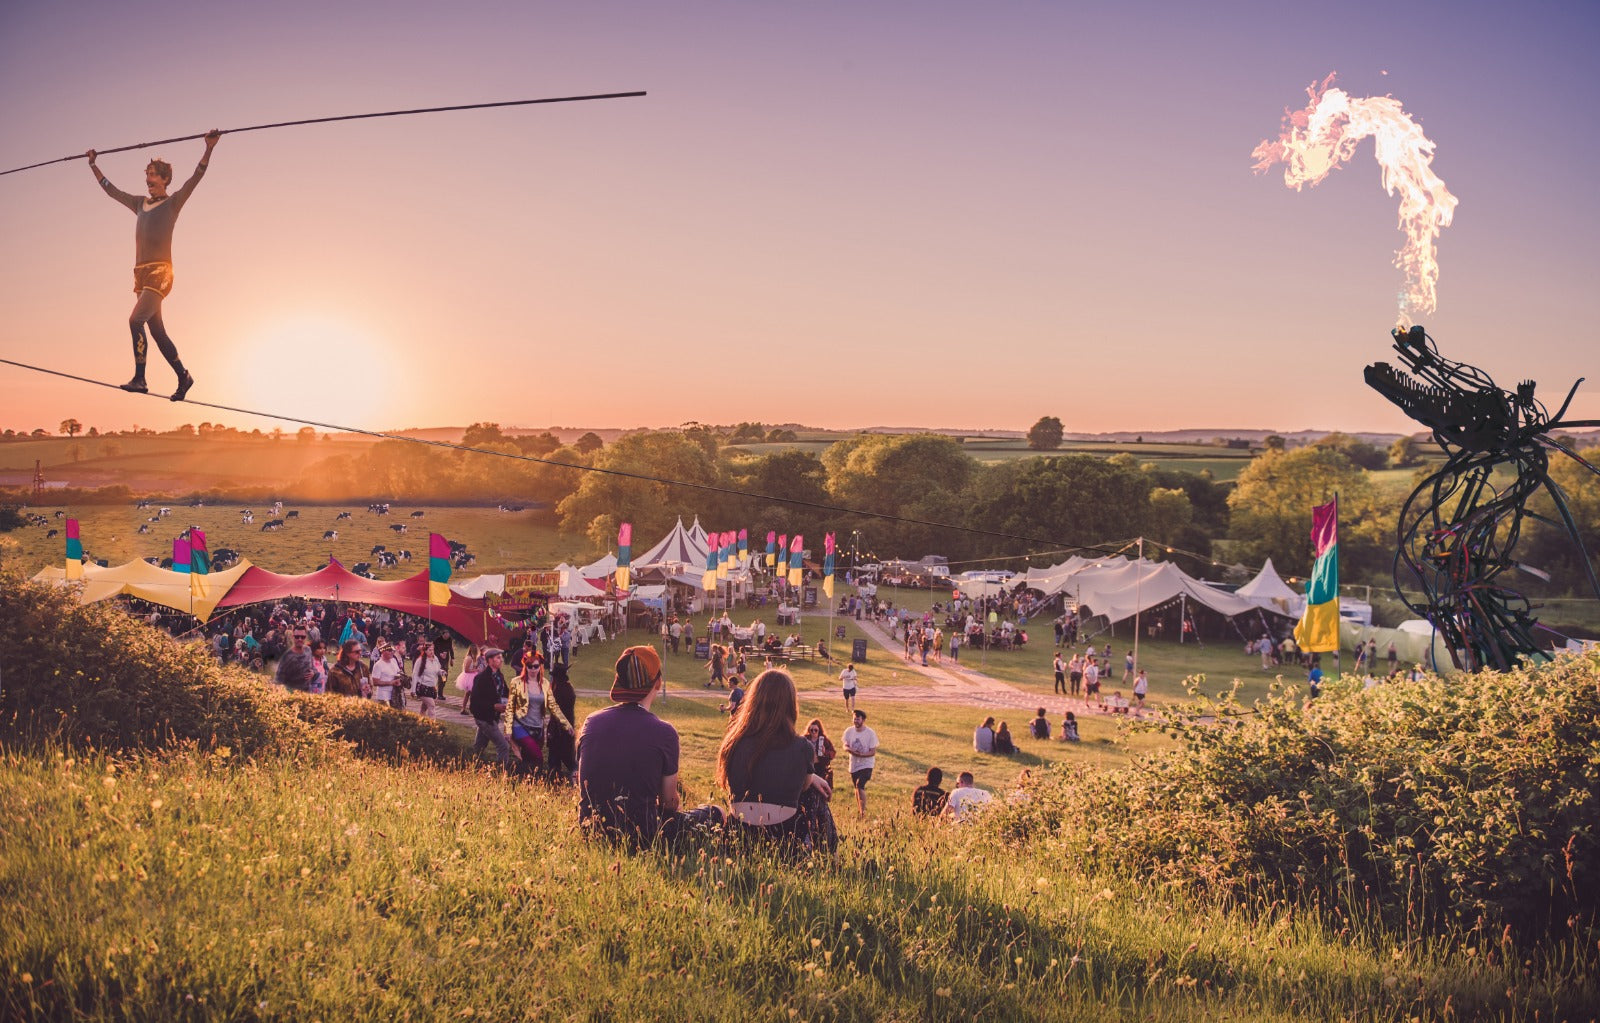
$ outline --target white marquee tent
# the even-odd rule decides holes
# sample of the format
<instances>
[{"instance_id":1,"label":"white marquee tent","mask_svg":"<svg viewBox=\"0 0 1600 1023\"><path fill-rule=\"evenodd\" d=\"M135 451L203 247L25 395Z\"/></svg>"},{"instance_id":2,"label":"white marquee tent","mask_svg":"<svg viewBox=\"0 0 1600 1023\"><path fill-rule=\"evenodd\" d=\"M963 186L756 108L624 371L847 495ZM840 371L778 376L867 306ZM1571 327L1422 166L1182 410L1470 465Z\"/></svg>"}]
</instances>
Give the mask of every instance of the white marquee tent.
<instances>
[{"instance_id":1,"label":"white marquee tent","mask_svg":"<svg viewBox=\"0 0 1600 1023\"><path fill-rule=\"evenodd\" d=\"M1297 618L1304 610L1305 598L1282 580L1269 557L1258 574L1249 582L1238 588L1236 594L1264 609Z\"/></svg>"},{"instance_id":2,"label":"white marquee tent","mask_svg":"<svg viewBox=\"0 0 1600 1023\"><path fill-rule=\"evenodd\" d=\"M1074 558L1051 568L1030 570L1022 582L1046 595L1065 594L1090 613L1115 623L1179 598L1199 604L1227 617L1256 613L1259 607L1247 599L1212 587L1186 574L1173 563L1113 557L1098 559Z\"/></svg>"}]
</instances>

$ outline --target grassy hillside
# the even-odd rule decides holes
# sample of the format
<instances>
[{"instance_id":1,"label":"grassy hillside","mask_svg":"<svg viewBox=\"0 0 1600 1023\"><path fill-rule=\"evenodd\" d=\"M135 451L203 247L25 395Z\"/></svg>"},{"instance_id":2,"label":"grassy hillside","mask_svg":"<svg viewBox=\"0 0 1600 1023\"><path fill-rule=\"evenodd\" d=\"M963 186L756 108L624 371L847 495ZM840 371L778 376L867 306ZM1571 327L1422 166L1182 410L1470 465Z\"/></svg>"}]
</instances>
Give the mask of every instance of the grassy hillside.
<instances>
[{"instance_id":1,"label":"grassy hillside","mask_svg":"<svg viewBox=\"0 0 1600 1023\"><path fill-rule=\"evenodd\" d=\"M1261 803L1212 804L1230 786L1262 794L1306 789L1262 835L1312 834L1329 811L1314 774L1327 763L1287 745L1199 785L1188 798L1162 781L1305 723L1287 706L1269 726L1239 725L1239 739L1170 754L1170 768L1098 771L1073 804L1049 781L984 824L955 827L909 818L902 800L881 800L865 824L842 815L839 857L792 864L709 840L671 853L625 855L576 833L572 794L413 754L435 740L425 723L382 707L364 708L396 742L387 752L303 711L312 702L344 715L354 701L275 694L247 676L218 671L107 607L78 608L12 579L0 591L0 639L9 649L0 742L0 888L13 907L0 936L0 1018L121 1020L668 1019L786 1020L1125 1019L1593 1019L1600 995L1592 906L1593 830L1558 834L1546 810L1592 815L1591 803L1526 792L1520 847L1537 853L1498 865L1564 891L1572 878L1585 885L1571 918L1530 934L1419 915L1393 920L1361 895L1311 883L1271 896L1240 874L1229 892L1185 879L1184 860L1206 869L1248 837ZM1519 772L1592 759L1595 662L1518 680L1527 698L1494 700L1488 684L1446 707L1438 690L1416 690L1458 727L1465 716L1483 719L1476 734L1539 735L1541 714L1565 706L1569 719L1517 755ZM1359 779L1365 756L1344 725L1372 721L1359 691L1332 691L1317 734L1339 751L1340 779ZM702 702L670 699L693 775L707 773L715 720ZM84 713L124 704L195 709L211 716L169 715L167 727L127 728L128 713ZM1158 871L1144 843L1167 833L1193 845ZM1453 734L1443 729L1434 743L1409 741L1419 779ZM1493 868L1496 849L1465 843L1454 854ZM1449 834L1469 837L1468 818L1443 809ZM1115 793L1138 804L1110 813L1095 801ZM1121 828L1127 846L1088 847ZM1477 744L1464 744L1452 756L1469 765ZM1464 777L1453 788L1469 801L1475 787ZM1227 819L1247 830L1205 832ZM891 727L914 732L910 715Z\"/></svg>"}]
</instances>

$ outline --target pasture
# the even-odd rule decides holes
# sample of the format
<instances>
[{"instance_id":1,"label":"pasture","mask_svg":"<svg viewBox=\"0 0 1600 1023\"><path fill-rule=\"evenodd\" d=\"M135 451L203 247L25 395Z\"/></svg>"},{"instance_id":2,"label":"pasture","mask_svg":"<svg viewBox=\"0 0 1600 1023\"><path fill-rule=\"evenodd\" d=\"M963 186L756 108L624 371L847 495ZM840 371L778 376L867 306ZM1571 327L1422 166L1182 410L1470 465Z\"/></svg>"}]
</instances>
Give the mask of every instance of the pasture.
<instances>
[{"instance_id":1,"label":"pasture","mask_svg":"<svg viewBox=\"0 0 1600 1023\"><path fill-rule=\"evenodd\" d=\"M60 530L66 516L78 518L85 553L114 565L140 557L171 557L172 541L183 529L196 525L206 533L209 550L234 549L251 562L271 571L294 574L313 571L327 564L331 555L347 567L371 561L373 577L390 580L407 577L425 569L429 531L467 543L477 562L456 572L457 578L521 568L549 568L562 561L590 561L600 553L585 557L583 537L564 537L554 526L533 522L533 512L509 513L490 508L392 506L389 515L375 515L360 505L284 505L284 512L300 512L276 531L262 532L271 506L252 505L254 524L241 524L242 505L194 507L171 506L171 514L152 523L160 506L141 509L128 505L39 506L29 509L50 519L47 527L22 527L4 536L17 545L3 556L29 573L64 560L64 537L47 538L50 529ZM392 551L409 550L414 557L389 568L379 567L371 549L380 543ZM328 530L337 530L337 540L322 539ZM406 525L403 535L390 527ZM340 512L350 512L350 518L338 520Z\"/></svg>"}]
</instances>

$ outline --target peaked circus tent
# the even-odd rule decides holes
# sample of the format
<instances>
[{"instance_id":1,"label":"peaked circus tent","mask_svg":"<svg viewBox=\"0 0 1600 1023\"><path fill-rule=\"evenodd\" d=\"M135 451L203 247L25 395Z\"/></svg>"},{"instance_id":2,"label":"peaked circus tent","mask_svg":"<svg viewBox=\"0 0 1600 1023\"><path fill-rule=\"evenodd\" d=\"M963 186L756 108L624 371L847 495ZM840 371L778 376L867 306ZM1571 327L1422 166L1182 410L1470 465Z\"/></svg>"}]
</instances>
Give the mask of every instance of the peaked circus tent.
<instances>
[{"instance_id":1,"label":"peaked circus tent","mask_svg":"<svg viewBox=\"0 0 1600 1023\"><path fill-rule=\"evenodd\" d=\"M663 539L644 553L633 556L631 566L635 574L648 569L669 576L685 572L698 573L704 569L708 555L709 541L706 533L696 518L692 527L686 529L680 517L674 527Z\"/></svg>"},{"instance_id":2,"label":"peaked circus tent","mask_svg":"<svg viewBox=\"0 0 1600 1023\"><path fill-rule=\"evenodd\" d=\"M1047 595L1062 593L1073 599L1090 613L1117 622L1181 597L1199 604L1227 617L1255 613L1259 607L1248 599L1213 588L1189 576L1172 563L1114 557L1099 559L1074 558L1053 568L1030 570L1024 580L1025 585Z\"/></svg>"},{"instance_id":3,"label":"peaked circus tent","mask_svg":"<svg viewBox=\"0 0 1600 1023\"><path fill-rule=\"evenodd\" d=\"M1260 607L1297 617L1304 609L1304 595L1296 592L1278 575L1269 557L1258 574L1249 582L1239 587L1236 593Z\"/></svg>"}]
</instances>

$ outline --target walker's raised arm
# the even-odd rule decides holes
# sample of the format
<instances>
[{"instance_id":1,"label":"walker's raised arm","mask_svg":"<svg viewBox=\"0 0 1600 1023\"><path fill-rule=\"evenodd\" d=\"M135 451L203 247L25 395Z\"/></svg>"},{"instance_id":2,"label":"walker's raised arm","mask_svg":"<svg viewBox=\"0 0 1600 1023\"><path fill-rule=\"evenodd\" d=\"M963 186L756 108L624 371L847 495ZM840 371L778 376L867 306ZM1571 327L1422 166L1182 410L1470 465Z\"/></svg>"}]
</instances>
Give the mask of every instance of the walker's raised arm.
<instances>
[{"instance_id":1,"label":"walker's raised arm","mask_svg":"<svg viewBox=\"0 0 1600 1023\"><path fill-rule=\"evenodd\" d=\"M136 196L123 192L110 183L109 179L102 174L96 164L97 150L91 149L86 152L89 169L92 175L105 193L120 204L137 213L142 200Z\"/></svg>"},{"instance_id":2,"label":"walker's raised arm","mask_svg":"<svg viewBox=\"0 0 1600 1023\"><path fill-rule=\"evenodd\" d=\"M191 176L173 196L180 206L193 191L207 170L212 151L221 136L221 131L214 129L205 135L205 151Z\"/></svg>"}]
</instances>

